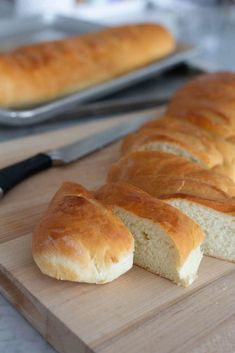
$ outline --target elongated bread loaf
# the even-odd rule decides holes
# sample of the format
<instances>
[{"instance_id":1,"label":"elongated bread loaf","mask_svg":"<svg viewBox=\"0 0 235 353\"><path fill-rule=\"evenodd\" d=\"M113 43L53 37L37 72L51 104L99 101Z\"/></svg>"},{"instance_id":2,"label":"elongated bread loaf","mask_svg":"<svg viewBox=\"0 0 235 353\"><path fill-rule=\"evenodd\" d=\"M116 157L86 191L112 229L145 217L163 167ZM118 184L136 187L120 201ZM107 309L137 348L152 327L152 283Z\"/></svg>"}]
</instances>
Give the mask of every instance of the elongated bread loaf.
<instances>
[{"instance_id":1,"label":"elongated bread loaf","mask_svg":"<svg viewBox=\"0 0 235 353\"><path fill-rule=\"evenodd\" d=\"M202 258L202 252L200 247L204 238L202 231L190 218L186 217L175 208L167 205L137 188L125 183L118 183L116 184L108 184L104 186L96 192L96 198L105 204L113 206L115 212L123 221L135 238L135 248L134 263L154 273L158 274L184 286L191 284L196 277L199 265Z\"/></svg>"},{"instance_id":2,"label":"elongated bread loaf","mask_svg":"<svg viewBox=\"0 0 235 353\"><path fill-rule=\"evenodd\" d=\"M76 37L57 41L26 46L7 53L0 54L0 106L20 106L43 102L56 98L69 93L81 90L113 78L145 65L155 60L160 59L174 50L175 42L169 31L157 24L139 24L135 25L129 25L106 29L96 33L91 33Z\"/></svg>"},{"instance_id":3,"label":"elongated bread loaf","mask_svg":"<svg viewBox=\"0 0 235 353\"><path fill-rule=\"evenodd\" d=\"M222 202L210 202L206 201L203 205L202 199L183 197L177 197L177 195L164 197L164 201L173 206L176 207L192 219L199 225L200 225L205 234L205 241L203 245L203 252L207 255L230 261L235 262L235 200L228 197L227 199Z\"/></svg>"},{"instance_id":4,"label":"elongated bread loaf","mask_svg":"<svg viewBox=\"0 0 235 353\"><path fill-rule=\"evenodd\" d=\"M113 280L130 269L133 264L133 258L134 242L131 234L118 217L114 214L112 210L105 207L100 203L85 189L81 185L73 183L64 183L52 200L46 212L33 233L32 246L33 257L36 263L42 272L57 279L93 283L105 283Z\"/></svg>"}]
</instances>

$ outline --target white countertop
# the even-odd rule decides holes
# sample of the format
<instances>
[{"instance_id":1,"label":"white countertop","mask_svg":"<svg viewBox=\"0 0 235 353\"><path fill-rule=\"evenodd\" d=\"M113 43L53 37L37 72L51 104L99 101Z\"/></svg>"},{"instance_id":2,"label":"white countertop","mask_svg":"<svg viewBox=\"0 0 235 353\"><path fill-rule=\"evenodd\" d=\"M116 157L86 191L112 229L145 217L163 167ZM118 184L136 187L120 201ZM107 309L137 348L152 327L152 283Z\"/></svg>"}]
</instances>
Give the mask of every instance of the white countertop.
<instances>
[{"instance_id":1,"label":"white countertop","mask_svg":"<svg viewBox=\"0 0 235 353\"><path fill-rule=\"evenodd\" d=\"M56 352L37 332L7 301L0 295L0 352L3 353L54 353Z\"/></svg>"}]
</instances>

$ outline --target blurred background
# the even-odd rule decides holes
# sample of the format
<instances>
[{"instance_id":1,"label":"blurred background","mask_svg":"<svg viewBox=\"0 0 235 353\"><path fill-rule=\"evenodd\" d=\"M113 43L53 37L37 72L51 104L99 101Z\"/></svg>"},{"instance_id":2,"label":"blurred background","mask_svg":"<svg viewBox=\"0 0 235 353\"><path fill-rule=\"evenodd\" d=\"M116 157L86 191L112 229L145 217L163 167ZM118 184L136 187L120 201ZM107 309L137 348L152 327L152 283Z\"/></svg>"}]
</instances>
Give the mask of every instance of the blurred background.
<instances>
[{"instance_id":1,"label":"blurred background","mask_svg":"<svg viewBox=\"0 0 235 353\"><path fill-rule=\"evenodd\" d=\"M0 0L0 19L12 16L28 16L38 14L44 14L51 16L57 13L113 26L122 23L142 22L146 21L162 23L172 30L175 35L181 40L196 44L201 50L201 55L196 58L194 63L206 70L211 70L226 69L235 70L235 34L235 0L76 0Z\"/></svg>"}]
</instances>

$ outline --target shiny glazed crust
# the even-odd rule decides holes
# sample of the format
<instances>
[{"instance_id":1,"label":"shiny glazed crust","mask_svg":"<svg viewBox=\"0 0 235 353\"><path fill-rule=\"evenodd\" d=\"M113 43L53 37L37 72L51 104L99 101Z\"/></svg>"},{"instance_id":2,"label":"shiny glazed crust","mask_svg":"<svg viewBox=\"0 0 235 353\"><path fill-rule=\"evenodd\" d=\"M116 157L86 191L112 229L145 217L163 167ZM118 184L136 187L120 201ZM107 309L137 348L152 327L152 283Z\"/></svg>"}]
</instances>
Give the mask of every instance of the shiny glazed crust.
<instances>
[{"instance_id":1,"label":"shiny glazed crust","mask_svg":"<svg viewBox=\"0 0 235 353\"><path fill-rule=\"evenodd\" d=\"M203 168L180 157L160 152L138 151L130 154L122 158L111 167L108 176L108 182L127 182L136 186L144 190L155 197L163 197L171 195L182 195L195 198L199 200L210 200L211 207L226 210L224 211L234 213L234 207L235 185L230 179L225 176ZM202 201L203 203L208 201Z\"/></svg>"},{"instance_id":2,"label":"shiny glazed crust","mask_svg":"<svg viewBox=\"0 0 235 353\"><path fill-rule=\"evenodd\" d=\"M125 154L137 150L141 149L155 143L158 143L175 146L177 148L181 148L191 155L191 156L199 161L204 167L209 168L222 164L223 160L222 154L217 150L215 145L211 139L204 137L198 137L194 135L179 131L170 130L170 129L161 127L163 128L148 128L142 129L136 133L130 135L123 141L122 148L122 152Z\"/></svg>"},{"instance_id":3,"label":"shiny glazed crust","mask_svg":"<svg viewBox=\"0 0 235 353\"><path fill-rule=\"evenodd\" d=\"M69 93L78 91L113 78L145 65L166 55L173 51L175 47L175 42L169 31L157 24L139 24L106 29L96 33L90 33L77 37L56 41L25 46L8 53L0 54L0 106L23 106L47 101Z\"/></svg>"},{"instance_id":4,"label":"shiny glazed crust","mask_svg":"<svg viewBox=\"0 0 235 353\"><path fill-rule=\"evenodd\" d=\"M132 267L134 246L133 237L121 221L112 211L95 200L91 193L78 184L72 183L64 183L52 200L46 212L37 226L33 234L32 245L33 258L43 273L58 279L92 283L103 283L111 281Z\"/></svg>"},{"instance_id":5,"label":"shiny glazed crust","mask_svg":"<svg viewBox=\"0 0 235 353\"><path fill-rule=\"evenodd\" d=\"M178 251L181 265L185 261L193 249L197 248L202 243L204 236L199 226L186 216L175 208L151 196L138 188L126 183L110 183L100 188L95 195L97 199L107 205L121 207L137 216L141 218L150 220L161 227L173 241Z\"/></svg>"}]
</instances>

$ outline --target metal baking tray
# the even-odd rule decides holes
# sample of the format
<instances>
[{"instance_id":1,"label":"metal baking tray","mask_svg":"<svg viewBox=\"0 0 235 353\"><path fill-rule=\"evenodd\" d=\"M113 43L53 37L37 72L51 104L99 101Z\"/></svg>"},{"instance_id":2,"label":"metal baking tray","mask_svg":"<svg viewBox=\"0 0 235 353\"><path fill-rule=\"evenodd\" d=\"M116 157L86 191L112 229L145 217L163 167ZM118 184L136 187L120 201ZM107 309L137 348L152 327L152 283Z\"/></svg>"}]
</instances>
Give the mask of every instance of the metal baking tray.
<instances>
[{"instance_id":1,"label":"metal baking tray","mask_svg":"<svg viewBox=\"0 0 235 353\"><path fill-rule=\"evenodd\" d=\"M68 95L46 103L25 108L15 109L0 109L0 123L9 126L23 126L30 125L55 118L57 115L66 114L74 109L78 110L81 103L92 101L118 91L124 88L132 86L137 83L144 81L184 61L192 58L197 52L196 48L183 43L178 43L175 52L161 60L157 61L139 69L111 80L79 92ZM6 52L18 46L25 44L52 40L74 35L78 35L87 32L93 32L105 27L101 25L66 16L57 15L55 16L36 16L25 18L6 20L0 21L0 52Z\"/></svg>"}]
</instances>

